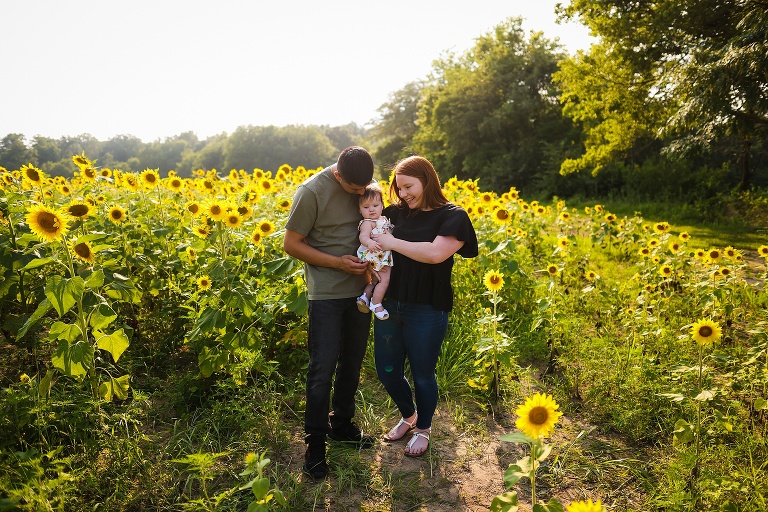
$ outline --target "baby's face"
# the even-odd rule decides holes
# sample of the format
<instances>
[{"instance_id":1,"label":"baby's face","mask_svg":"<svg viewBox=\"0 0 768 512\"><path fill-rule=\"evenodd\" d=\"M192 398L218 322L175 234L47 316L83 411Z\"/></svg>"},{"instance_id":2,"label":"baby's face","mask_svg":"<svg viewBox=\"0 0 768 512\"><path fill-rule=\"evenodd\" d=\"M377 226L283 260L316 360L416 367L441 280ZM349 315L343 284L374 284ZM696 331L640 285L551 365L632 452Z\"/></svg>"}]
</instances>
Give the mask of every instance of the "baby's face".
<instances>
[{"instance_id":1,"label":"baby's face","mask_svg":"<svg viewBox=\"0 0 768 512\"><path fill-rule=\"evenodd\" d=\"M368 198L362 201L361 201L359 206L360 212L364 218L373 219L378 219L381 215L383 208L382 201L378 198Z\"/></svg>"}]
</instances>

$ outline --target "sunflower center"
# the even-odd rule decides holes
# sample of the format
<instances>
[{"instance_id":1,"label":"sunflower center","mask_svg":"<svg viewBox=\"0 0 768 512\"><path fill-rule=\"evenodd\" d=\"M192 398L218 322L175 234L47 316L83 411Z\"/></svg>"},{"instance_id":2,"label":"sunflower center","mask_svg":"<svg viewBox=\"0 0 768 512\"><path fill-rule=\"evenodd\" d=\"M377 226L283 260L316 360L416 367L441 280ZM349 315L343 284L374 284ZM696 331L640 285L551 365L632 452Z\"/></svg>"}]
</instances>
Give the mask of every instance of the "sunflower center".
<instances>
[{"instance_id":1,"label":"sunflower center","mask_svg":"<svg viewBox=\"0 0 768 512\"><path fill-rule=\"evenodd\" d=\"M501 279L500 278L500 277L495 275L490 278L491 283L495 285L499 283Z\"/></svg>"},{"instance_id":2,"label":"sunflower center","mask_svg":"<svg viewBox=\"0 0 768 512\"><path fill-rule=\"evenodd\" d=\"M710 337L713 333L713 329L709 326L704 325L706 326L701 326L699 329L699 335L702 337Z\"/></svg>"},{"instance_id":3,"label":"sunflower center","mask_svg":"<svg viewBox=\"0 0 768 512\"><path fill-rule=\"evenodd\" d=\"M89 209L86 205L79 204L70 206L68 210L70 214L76 217L82 217L88 213Z\"/></svg>"},{"instance_id":4,"label":"sunflower center","mask_svg":"<svg viewBox=\"0 0 768 512\"><path fill-rule=\"evenodd\" d=\"M79 256L84 259L90 258L91 251L87 244L83 242L74 245L74 252Z\"/></svg>"},{"instance_id":5,"label":"sunflower center","mask_svg":"<svg viewBox=\"0 0 768 512\"><path fill-rule=\"evenodd\" d=\"M122 218L122 212L119 210L112 210L110 213L111 217L116 220L118 220Z\"/></svg>"},{"instance_id":6,"label":"sunflower center","mask_svg":"<svg viewBox=\"0 0 768 512\"><path fill-rule=\"evenodd\" d=\"M543 425L547 422L548 418L548 412L546 408L542 406L536 406L530 410L528 417L529 421L533 424L538 425Z\"/></svg>"},{"instance_id":7,"label":"sunflower center","mask_svg":"<svg viewBox=\"0 0 768 512\"><path fill-rule=\"evenodd\" d=\"M36 170L32 169L27 169L26 174L28 178L32 181L36 182L40 180L40 178L39 174Z\"/></svg>"},{"instance_id":8,"label":"sunflower center","mask_svg":"<svg viewBox=\"0 0 768 512\"><path fill-rule=\"evenodd\" d=\"M47 233L56 233L58 229L58 218L53 213L47 212L41 212L37 218L37 222L41 229Z\"/></svg>"}]
</instances>

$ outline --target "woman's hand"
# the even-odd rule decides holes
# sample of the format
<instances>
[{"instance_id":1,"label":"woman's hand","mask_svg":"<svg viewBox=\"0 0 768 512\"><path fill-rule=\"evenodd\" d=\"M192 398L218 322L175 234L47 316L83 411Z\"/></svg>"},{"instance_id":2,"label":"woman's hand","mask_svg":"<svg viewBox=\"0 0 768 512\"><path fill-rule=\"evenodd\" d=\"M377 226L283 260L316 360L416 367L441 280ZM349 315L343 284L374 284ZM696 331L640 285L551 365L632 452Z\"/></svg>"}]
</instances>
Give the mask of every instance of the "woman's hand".
<instances>
[{"instance_id":1,"label":"woman's hand","mask_svg":"<svg viewBox=\"0 0 768 512\"><path fill-rule=\"evenodd\" d=\"M371 237L379 246L381 248L378 250L392 250L395 238L392 234L386 233L381 234L372 234Z\"/></svg>"}]
</instances>

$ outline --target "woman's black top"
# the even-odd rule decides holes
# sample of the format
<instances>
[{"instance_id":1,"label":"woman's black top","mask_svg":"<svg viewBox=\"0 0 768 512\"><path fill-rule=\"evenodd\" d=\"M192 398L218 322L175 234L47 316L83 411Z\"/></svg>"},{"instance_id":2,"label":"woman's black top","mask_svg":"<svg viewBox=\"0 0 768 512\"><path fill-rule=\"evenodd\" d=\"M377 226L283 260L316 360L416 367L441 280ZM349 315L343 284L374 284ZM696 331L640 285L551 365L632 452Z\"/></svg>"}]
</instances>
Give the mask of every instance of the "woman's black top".
<instances>
[{"instance_id":1,"label":"woman's black top","mask_svg":"<svg viewBox=\"0 0 768 512\"><path fill-rule=\"evenodd\" d=\"M466 211L458 205L449 204L433 210L415 212L404 206L390 205L384 209L383 214L389 218L394 227L392 233L395 238L413 242L431 242L438 236L452 236L466 243L456 252L466 259L478 256L478 245L475 231ZM453 254L441 263L433 264L419 262L393 251L394 261L386 298L400 302L430 304L436 309L449 312L453 307L453 290L451 284L451 273L453 265Z\"/></svg>"}]
</instances>

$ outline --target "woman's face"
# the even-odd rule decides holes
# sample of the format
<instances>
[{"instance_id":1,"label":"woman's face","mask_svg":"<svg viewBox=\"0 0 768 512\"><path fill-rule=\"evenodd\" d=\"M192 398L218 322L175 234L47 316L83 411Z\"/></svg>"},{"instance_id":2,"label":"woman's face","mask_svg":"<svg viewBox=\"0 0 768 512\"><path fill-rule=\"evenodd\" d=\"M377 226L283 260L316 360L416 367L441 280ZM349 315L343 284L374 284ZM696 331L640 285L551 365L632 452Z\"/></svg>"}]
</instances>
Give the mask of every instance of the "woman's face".
<instances>
[{"instance_id":1,"label":"woman's face","mask_svg":"<svg viewBox=\"0 0 768 512\"><path fill-rule=\"evenodd\" d=\"M407 204L410 209L417 209L422 207L423 201L423 194L424 190L421 181L417 178L399 174L395 176L396 183L398 190L398 194L403 201Z\"/></svg>"}]
</instances>

